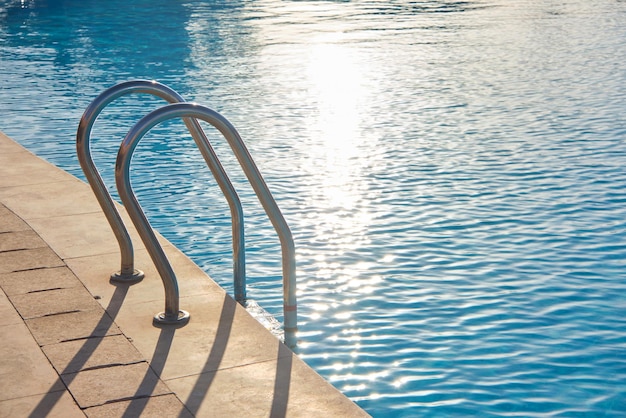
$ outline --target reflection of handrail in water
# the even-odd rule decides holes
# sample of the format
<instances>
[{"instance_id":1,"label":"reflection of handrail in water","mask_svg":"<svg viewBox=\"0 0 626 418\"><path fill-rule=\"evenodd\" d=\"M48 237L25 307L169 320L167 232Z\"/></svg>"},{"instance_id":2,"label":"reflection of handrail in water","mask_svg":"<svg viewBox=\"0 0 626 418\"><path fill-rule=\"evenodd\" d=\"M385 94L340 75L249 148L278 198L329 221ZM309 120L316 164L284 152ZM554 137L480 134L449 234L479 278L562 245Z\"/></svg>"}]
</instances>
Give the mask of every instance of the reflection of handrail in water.
<instances>
[{"instance_id":1,"label":"reflection of handrail in water","mask_svg":"<svg viewBox=\"0 0 626 418\"><path fill-rule=\"evenodd\" d=\"M171 104L185 101L176 91L156 81L136 80L118 84L106 90L90 103L80 121L77 133L77 154L82 169L118 241L121 255L121 267L119 272L112 274L111 280L130 283L142 280L144 273L134 268L134 256L132 242L124 224L91 157L90 138L92 127L102 110L114 100L125 95L135 93L145 93L162 98ZM229 204L232 219L233 261L234 291L236 300L241 303L246 301L244 232L242 207L238 196L201 127L196 120L185 117L184 121L188 129Z\"/></svg>"},{"instance_id":2,"label":"reflection of handrail in water","mask_svg":"<svg viewBox=\"0 0 626 418\"><path fill-rule=\"evenodd\" d=\"M151 112L134 125L123 140L118 153L115 169L115 175L118 192L160 275L165 289L165 311L155 316L155 322L174 323L187 320L186 312L179 310L179 294L176 276L133 192L129 176L130 164L133 152L140 140L148 131L161 122L176 118L192 118L208 122L221 132L229 144L279 237L282 251L284 324L285 344L290 347L296 347L297 317L295 263L295 248L291 232L284 218L238 132L228 120L218 113L206 107L188 103L169 104Z\"/></svg>"}]
</instances>

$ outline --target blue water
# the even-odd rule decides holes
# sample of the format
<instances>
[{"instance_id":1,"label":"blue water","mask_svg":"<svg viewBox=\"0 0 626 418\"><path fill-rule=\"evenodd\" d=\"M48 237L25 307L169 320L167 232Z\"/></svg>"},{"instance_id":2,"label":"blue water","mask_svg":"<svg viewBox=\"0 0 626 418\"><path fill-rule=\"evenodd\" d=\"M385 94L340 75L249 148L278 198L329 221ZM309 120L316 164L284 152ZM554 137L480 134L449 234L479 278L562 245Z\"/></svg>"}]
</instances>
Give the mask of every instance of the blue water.
<instances>
[{"instance_id":1,"label":"blue water","mask_svg":"<svg viewBox=\"0 0 626 418\"><path fill-rule=\"evenodd\" d=\"M626 417L626 2L620 0L366 1L62 1L0 1L0 129L43 157L82 178L73 147L75 131L83 110L98 93L118 82L136 78L156 79L173 87L184 96L221 111L239 129L293 231L298 252L299 356L373 416ZM232 262L228 207L180 123L157 128L137 147L132 180L153 225L191 257L226 288L231 289ZM214 134L214 142L246 206L249 296L281 318L280 255L277 238L222 140ZM93 152L108 185L113 185L113 164L117 146L135 119L161 103L138 95L107 110L94 128Z\"/></svg>"}]
</instances>

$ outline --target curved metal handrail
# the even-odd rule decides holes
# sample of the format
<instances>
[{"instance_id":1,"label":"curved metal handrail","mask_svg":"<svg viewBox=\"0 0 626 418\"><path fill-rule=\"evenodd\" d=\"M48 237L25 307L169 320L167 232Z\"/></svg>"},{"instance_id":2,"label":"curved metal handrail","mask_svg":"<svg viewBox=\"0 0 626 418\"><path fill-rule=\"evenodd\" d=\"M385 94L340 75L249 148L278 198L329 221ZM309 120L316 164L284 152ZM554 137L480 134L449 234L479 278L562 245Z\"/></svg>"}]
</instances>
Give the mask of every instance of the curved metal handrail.
<instances>
[{"instance_id":1,"label":"curved metal handrail","mask_svg":"<svg viewBox=\"0 0 626 418\"><path fill-rule=\"evenodd\" d=\"M132 242L125 226L91 157L90 138L92 128L98 116L106 106L119 97L134 93L146 93L161 98L170 103L186 102L175 90L155 81L135 80L118 84L106 90L92 101L81 118L77 132L77 154L82 169L117 239L121 254L121 266L120 271L111 275L111 280L132 283L142 280L143 272L134 268L134 258ZM234 289L235 299L243 304L246 299L245 270L245 253L243 215L241 201L202 129L196 120L185 118L184 122L229 204L232 222L233 260Z\"/></svg>"},{"instance_id":2,"label":"curved metal handrail","mask_svg":"<svg viewBox=\"0 0 626 418\"><path fill-rule=\"evenodd\" d=\"M169 262L136 198L131 186L129 175L130 165L133 152L141 138L152 128L163 121L176 118L192 118L206 121L220 131L229 144L279 237L282 251L284 324L285 344L290 347L296 347L297 318L295 248L291 232L268 188L239 134L231 123L220 114L209 108L189 103L178 103L164 106L146 115L132 127L120 145L115 168L115 177L120 197L156 266L162 279L165 291L165 311L156 315L154 319L155 323L169 323L186 322L189 317L187 313L179 309L179 294L177 280Z\"/></svg>"}]
</instances>

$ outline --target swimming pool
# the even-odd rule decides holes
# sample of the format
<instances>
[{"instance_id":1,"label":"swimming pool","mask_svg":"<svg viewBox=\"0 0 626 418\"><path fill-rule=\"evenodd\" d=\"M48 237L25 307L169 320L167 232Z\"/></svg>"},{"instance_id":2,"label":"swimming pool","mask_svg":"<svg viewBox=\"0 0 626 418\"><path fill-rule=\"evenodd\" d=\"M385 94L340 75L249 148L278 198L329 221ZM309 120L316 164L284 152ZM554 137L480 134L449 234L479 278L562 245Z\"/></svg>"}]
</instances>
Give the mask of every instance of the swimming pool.
<instances>
[{"instance_id":1,"label":"swimming pool","mask_svg":"<svg viewBox=\"0 0 626 418\"><path fill-rule=\"evenodd\" d=\"M373 416L623 416L626 406L626 51L626 2L616 0L582 1L390 1L386 2L274 1L29 1L0 1L0 129L35 152L82 178L74 152L75 130L83 109L99 92L122 80L147 77L170 85L186 97L219 110L239 129L294 233L298 255L300 356ZM228 289L232 275L229 210L194 147L177 123L156 128L137 149L132 179L153 225ZM277 238L220 139L215 144L242 195L246 212L249 295L271 312L281 317L280 256ZM113 161L119 142L137 116L161 102L132 97L105 113L94 129L94 158L112 187Z\"/></svg>"}]
</instances>

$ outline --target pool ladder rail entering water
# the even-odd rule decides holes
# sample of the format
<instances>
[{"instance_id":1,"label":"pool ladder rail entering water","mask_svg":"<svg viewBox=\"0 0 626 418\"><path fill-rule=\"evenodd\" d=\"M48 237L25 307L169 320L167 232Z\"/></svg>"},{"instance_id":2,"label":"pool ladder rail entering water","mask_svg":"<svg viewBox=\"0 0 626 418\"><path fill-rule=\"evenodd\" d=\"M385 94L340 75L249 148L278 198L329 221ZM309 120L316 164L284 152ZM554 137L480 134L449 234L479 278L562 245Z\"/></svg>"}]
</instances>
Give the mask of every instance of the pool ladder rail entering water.
<instances>
[{"instance_id":1,"label":"pool ladder rail entering water","mask_svg":"<svg viewBox=\"0 0 626 418\"><path fill-rule=\"evenodd\" d=\"M120 145L115 166L115 179L119 195L162 280L165 291L165 309L153 317L153 323L158 326L170 325L183 327L190 319L189 313L179 308L179 294L177 278L132 189L129 173L132 156L139 141L155 126L170 119L183 118L185 124L229 204L232 225L234 296L240 304L246 306L245 242L242 206L239 197L213 148L197 120L203 120L217 129L227 141L278 235L281 244L283 281L284 343L291 348L296 347L297 319L295 249L291 231L237 130L225 117L210 108L186 102L177 92L159 82L144 80L135 80L118 84L104 91L89 104L81 118L77 132L77 154L82 169L111 227L120 247L121 269L111 275L110 281L133 284L142 280L145 273L135 268L132 241L125 225L91 157L90 142L91 131L96 120L105 107L118 98L128 94L139 93L149 94L163 99L170 103L147 114L132 127Z\"/></svg>"}]
</instances>

